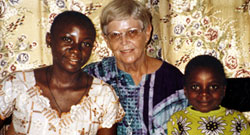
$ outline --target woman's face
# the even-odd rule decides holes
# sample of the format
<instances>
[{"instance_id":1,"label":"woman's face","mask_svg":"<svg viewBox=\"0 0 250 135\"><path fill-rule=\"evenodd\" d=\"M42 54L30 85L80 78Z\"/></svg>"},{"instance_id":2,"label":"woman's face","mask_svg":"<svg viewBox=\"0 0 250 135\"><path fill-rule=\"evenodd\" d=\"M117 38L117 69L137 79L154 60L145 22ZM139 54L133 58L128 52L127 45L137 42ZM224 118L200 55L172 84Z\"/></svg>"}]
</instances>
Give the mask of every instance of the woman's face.
<instances>
[{"instance_id":1,"label":"woman's face","mask_svg":"<svg viewBox=\"0 0 250 135\"><path fill-rule=\"evenodd\" d=\"M143 25L141 21L133 19L134 18L127 18L129 19L121 20L115 20L111 22L107 25L107 35L104 36L106 42L107 42L108 46L112 51L118 63L128 64L132 64L136 62L138 60L144 58L145 52L145 48L150 38L151 30L151 25L147 28L143 28Z\"/></svg>"},{"instance_id":2,"label":"woman's face","mask_svg":"<svg viewBox=\"0 0 250 135\"><path fill-rule=\"evenodd\" d=\"M226 87L224 84L223 79L220 74L219 74L210 68L198 67L194 69L193 70L188 78L186 85L184 86L185 94L186 95L188 99L190 104L194 107L194 109L199 111L202 112L207 112L218 109L224 96Z\"/></svg>"},{"instance_id":3,"label":"woman's face","mask_svg":"<svg viewBox=\"0 0 250 135\"><path fill-rule=\"evenodd\" d=\"M83 65L87 62L91 54L91 53L95 39L95 37L93 33L90 29L85 27L83 24L75 23L62 23L57 26L55 30L52 34L48 34L46 38L48 43L51 45L52 52L53 58L53 65L70 72L75 72L80 70Z\"/></svg>"}]
</instances>

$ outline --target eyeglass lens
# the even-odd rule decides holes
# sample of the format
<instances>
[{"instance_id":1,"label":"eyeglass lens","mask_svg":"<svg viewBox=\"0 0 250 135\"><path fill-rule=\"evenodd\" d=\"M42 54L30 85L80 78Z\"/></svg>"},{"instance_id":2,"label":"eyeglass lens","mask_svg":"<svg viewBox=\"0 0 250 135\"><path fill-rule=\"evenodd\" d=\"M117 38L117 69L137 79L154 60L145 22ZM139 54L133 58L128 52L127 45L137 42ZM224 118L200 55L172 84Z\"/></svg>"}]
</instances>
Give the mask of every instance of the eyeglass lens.
<instances>
[{"instance_id":1,"label":"eyeglass lens","mask_svg":"<svg viewBox=\"0 0 250 135\"><path fill-rule=\"evenodd\" d=\"M115 31L108 34L108 38L111 40L116 41L121 39L124 34L125 36L125 37L129 39L133 39L137 37L138 36L140 32L141 32L143 31L136 28L132 28L123 33Z\"/></svg>"}]
</instances>

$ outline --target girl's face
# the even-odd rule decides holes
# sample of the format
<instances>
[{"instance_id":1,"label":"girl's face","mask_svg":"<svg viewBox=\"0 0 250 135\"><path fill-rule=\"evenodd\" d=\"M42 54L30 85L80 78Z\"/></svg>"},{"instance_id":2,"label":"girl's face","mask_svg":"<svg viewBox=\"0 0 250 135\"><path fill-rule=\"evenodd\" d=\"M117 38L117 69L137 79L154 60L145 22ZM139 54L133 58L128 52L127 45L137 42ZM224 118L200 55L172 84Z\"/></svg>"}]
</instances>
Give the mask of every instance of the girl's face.
<instances>
[{"instance_id":1,"label":"girl's face","mask_svg":"<svg viewBox=\"0 0 250 135\"><path fill-rule=\"evenodd\" d=\"M85 27L83 24L75 23L59 23L54 32L51 34L48 33L46 38L48 43L51 45L52 52L53 58L53 65L61 69L65 70L69 72L75 72L80 70L83 65L87 62L91 54L91 53L95 39L95 37L93 33L90 29Z\"/></svg>"},{"instance_id":2,"label":"girl's face","mask_svg":"<svg viewBox=\"0 0 250 135\"><path fill-rule=\"evenodd\" d=\"M220 105L225 93L226 86L224 85L223 78L212 69L208 68L201 67L197 67L191 72L189 77L187 78L187 82L185 86L184 87L185 95L186 95L188 99L190 104L192 105L195 110L202 112L208 112L210 111L219 109L219 105Z\"/></svg>"}]
</instances>

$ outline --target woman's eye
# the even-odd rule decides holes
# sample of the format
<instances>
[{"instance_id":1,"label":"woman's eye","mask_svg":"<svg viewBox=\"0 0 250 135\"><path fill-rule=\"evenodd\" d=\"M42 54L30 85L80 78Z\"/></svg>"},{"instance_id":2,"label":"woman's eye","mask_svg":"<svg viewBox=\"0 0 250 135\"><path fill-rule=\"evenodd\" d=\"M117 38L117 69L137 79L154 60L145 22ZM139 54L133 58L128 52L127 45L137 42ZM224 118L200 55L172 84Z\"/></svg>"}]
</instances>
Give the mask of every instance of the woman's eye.
<instances>
[{"instance_id":1,"label":"woman's eye","mask_svg":"<svg viewBox=\"0 0 250 135\"><path fill-rule=\"evenodd\" d=\"M108 37L110 39L119 39L121 37L122 33L117 32L113 32L109 34Z\"/></svg>"},{"instance_id":2,"label":"woman's eye","mask_svg":"<svg viewBox=\"0 0 250 135\"><path fill-rule=\"evenodd\" d=\"M139 32L139 30L137 29L132 29L127 32L127 33L132 36L134 36L138 34Z\"/></svg>"},{"instance_id":3,"label":"woman's eye","mask_svg":"<svg viewBox=\"0 0 250 135\"><path fill-rule=\"evenodd\" d=\"M67 37L63 37L63 41L65 41L71 43L72 41L72 39Z\"/></svg>"}]
</instances>

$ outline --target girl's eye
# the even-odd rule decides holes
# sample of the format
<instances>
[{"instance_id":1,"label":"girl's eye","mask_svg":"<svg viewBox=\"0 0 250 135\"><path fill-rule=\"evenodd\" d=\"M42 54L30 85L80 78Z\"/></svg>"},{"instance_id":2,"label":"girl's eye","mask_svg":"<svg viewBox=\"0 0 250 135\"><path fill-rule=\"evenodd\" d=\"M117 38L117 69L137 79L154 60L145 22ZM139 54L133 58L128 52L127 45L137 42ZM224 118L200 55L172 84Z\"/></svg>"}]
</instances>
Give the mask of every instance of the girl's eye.
<instances>
[{"instance_id":1,"label":"girl's eye","mask_svg":"<svg viewBox=\"0 0 250 135\"><path fill-rule=\"evenodd\" d=\"M63 41L70 43L72 43L72 39L68 37L63 37Z\"/></svg>"},{"instance_id":2,"label":"girl's eye","mask_svg":"<svg viewBox=\"0 0 250 135\"><path fill-rule=\"evenodd\" d=\"M87 47L92 47L92 44L88 42L82 42L81 45L82 48Z\"/></svg>"}]
</instances>

